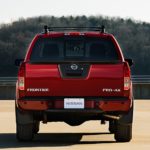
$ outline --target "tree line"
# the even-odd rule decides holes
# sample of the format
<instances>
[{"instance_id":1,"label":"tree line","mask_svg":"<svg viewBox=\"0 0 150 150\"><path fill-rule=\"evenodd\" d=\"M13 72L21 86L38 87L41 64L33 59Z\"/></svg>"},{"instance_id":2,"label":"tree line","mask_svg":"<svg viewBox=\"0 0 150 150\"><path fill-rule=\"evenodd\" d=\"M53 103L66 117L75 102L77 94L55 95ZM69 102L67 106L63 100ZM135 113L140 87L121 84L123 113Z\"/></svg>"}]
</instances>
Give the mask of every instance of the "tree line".
<instances>
[{"instance_id":1,"label":"tree line","mask_svg":"<svg viewBox=\"0 0 150 150\"><path fill-rule=\"evenodd\" d=\"M106 32L112 33L118 41L123 51L125 58L132 58L134 62L134 66L132 68L132 74L137 75L143 75L150 74L150 58L149 60L150 54L150 24L145 22L138 22L131 19L114 18L99 16L92 16L88 17L84 16L75 16L77 17L70 16L66 17L62 16L63 17L45 16L41 16L32 18L24 19L20 19L9 24L1 24L0 27L0 76L16 76L18 68L14 64L15 58L24 58L27 49L29 44L36 33L42 32L44 25L60 27L63 26L71 27L72 26L89 27L96 26L105 25L106 29Z\"/></svg>"}]
</instances>

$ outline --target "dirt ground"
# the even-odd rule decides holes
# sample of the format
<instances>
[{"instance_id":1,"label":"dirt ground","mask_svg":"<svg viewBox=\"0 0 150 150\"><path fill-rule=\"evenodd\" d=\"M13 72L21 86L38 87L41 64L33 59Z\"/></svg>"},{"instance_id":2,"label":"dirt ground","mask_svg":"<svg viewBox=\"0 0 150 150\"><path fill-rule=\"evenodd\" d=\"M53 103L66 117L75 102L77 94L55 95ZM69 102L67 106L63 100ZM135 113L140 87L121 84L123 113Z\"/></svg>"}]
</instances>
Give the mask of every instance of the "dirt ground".
<instances>
[{"instance_id":1,"label":"dirt ground","mask_svg":"<svg viewBox=\"0 0 150 150\"><path fill-rule=\"evenodd\" d=\"M19 142L16 140L15 133L16 128L15 124L15 120L14 101L12 100L0 100L0 149L33 149L31 150L38 149L42 150L46 149L51 150L49 149L70 150L108 150L106 149L114 150L150 150L150 100L135 100L134 122L133 129L133 138L131 142L125 143L117 143L114 139L114 135L108 132L108 123L105 125L101 125L99 121L88 121L81 125L76 127L72 127L64 123L55 123L41 124L40 132L36 135L34 140L31 142Z\"/></svg>"}]
</instances>

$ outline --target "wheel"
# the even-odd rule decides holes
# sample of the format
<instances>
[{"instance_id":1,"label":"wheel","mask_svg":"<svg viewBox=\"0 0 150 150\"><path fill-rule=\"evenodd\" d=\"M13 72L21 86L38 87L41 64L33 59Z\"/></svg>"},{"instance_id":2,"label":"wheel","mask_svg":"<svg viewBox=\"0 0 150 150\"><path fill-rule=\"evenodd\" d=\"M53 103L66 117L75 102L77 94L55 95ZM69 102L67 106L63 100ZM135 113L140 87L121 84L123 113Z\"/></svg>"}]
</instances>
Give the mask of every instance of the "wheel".
<instances>
[{"instance_id":1,"label":"wheel","mask_svg":"<svg viewBox=\"0 0 150 150\"><path fill-rule=\"evenodd\" d=\"M115 133L115 128L116 130L115 126L115 122L116 121L113 120L109 121L109 129L110 133Z\"/></svg>"},{"instance_id":2,"label":"wheel","mask_svg":"<svg viewBox=\"0 0 150 150\"><path fill-rule=\"evenodd\" d=\"M129 142L132 138L132 127L133 117L134 101L132 101L132 106L128 112L127 114L122 115L120 119L117 121L116 120L115 127L116 125L115 134L115 138L117 142Z\"/></svg>"},{"instance_id":3,"label":"wheel","mask_svg":"<svg viewBox=\"0 0 150 150\"><path fill-rule=\"evenodd\" d=\"M129 142L132 138L132 130L133 114L133 107L134 109L133 104L134 104L133 102L132 106L127 114L122 115L122 116L118 121L117 120L115 124L116 128L115 133L115 138L117 142Z\"/></svg>"},{"instance_id":4,"label":"wheel","mask_svg":"<svg viewBox=\"0 0 150 150\"><path fill-rule=\"evenodd\" d=\"M33 125L33 133L37 134L39 131L40 121L35 121Z\"/></svg>"},{"instance_id":5,"label":"wheel","mask_svg":"<svg viewBox=\"0 0 150 150\"><path fill-rule=\"evenodd\" d=\"M129 142L132 138L132 124L124 125L126 124L120 124L118 123L116 127L115 138L117 142Z\"/></svg>"},{"instance_id":6,"label":"wheel","mask_svg":"<svg viewBox=\"0 0 150 150\"><path fill-rule=\"evenodd\" d=\"M15 106L16 118L16 138L20 141L31 141L33 138L34 134L33 129L34 125L33 118L32 114L27 112L23 112L20 110Z\"/></svg>"},{"instance_id":7,"label":"wheel","mask_svg":"<svg viewBox=\"0 0 150 150\"><path fill-rule=\"evenodd\" d=\"M18 140L21 141L31 141L33 138L33 134L34 136L33 131L33 124L17 124L17 134L16 135Z\"/></svg>"}]
</instances>

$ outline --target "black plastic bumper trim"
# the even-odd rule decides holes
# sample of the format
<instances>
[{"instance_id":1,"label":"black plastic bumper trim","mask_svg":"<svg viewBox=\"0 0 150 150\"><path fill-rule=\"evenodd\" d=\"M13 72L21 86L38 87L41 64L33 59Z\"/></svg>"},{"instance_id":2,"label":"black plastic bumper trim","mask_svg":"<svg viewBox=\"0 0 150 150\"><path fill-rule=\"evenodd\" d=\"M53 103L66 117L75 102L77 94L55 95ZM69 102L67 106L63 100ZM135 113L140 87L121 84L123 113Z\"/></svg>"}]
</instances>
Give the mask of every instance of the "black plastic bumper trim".
<instances>
[{"instance_id":1,"label":"black plastic bumper trim","mask_svg":"<svg viewBox=\"0 0 150 150\"><path fill-rule=\"evenodd\" d=\"M76 97L72 96L57 96L59 97L55 96L57 97L52 96L44 97L37 97L33 96L35 97L30 96L26 96L28 97L25 97L18 100L22 100L37 101L44 101L55 100L53 101L58 100L64 100L64 98L84 98L86 100L93 100L98 101L96 100L101 101L101 100L106 101L126 101L130 99L127 97L86 97L82 96L84 97L80 96L74 96Z\"/></svg>"}]
</instances>

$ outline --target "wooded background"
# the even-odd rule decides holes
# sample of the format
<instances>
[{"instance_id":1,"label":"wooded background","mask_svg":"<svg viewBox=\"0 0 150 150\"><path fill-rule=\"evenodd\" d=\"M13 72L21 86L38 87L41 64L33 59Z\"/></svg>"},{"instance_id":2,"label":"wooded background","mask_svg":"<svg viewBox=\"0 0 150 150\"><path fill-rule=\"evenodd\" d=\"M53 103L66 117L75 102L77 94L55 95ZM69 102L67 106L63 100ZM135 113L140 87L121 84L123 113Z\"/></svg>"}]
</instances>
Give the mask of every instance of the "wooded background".
<instances>
[{"instance_id":1,"label":"wooded background","mask_svg":"<svg viewBox=\"0 0 150 150\"><path fill-rule=\"evenodd\" d=\"M0 27L0 76L17 76L17 72L18 68L14 64L15 58L24 58L27 48L32 39L36 33L42 32L44 25L61 27L62 26L67 26L65 27L74 26L87 27L104 25L106 29L106 32L112 33L118 41L123 51L125 58L132 58L134 62L134 66L132 68L132 75L145 75L150 74L150 58L149 60L150 54L150 24L145 22L138 22L131 19L114 18L99 16L92 16L88 17L84 16L80 16L72 17L74 16L63 17L45 16L41 16L37 17L25 19L20 19L10 24L1 24Z\"/></svg>"}]
</instances>

